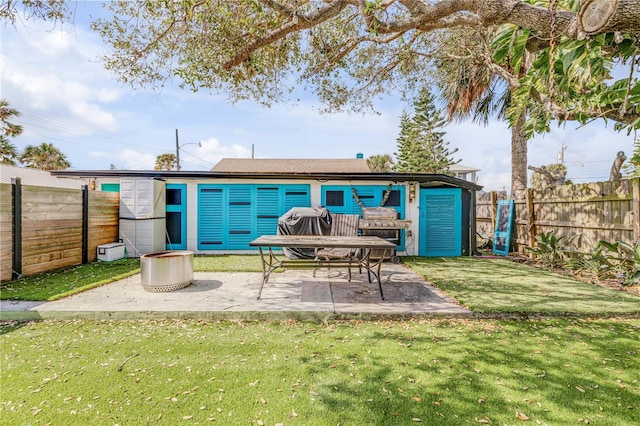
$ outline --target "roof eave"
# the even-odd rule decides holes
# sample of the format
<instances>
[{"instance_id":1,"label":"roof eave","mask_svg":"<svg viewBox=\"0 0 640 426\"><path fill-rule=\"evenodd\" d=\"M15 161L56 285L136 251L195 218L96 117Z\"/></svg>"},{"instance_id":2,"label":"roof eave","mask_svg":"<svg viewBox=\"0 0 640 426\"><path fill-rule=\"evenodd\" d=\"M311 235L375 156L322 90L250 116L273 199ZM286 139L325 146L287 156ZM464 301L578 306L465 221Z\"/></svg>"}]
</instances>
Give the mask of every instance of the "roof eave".
<instances>
[{"instance_id":1,"label":"roof eave","mask_svg":"<svg viewBox=\"0 0 640 426\"><path fill-rule=\"evenodd\" d=\"M430 186L442 184L460 187L469 190L479 190L483 187L465 180L442 174L410 173L383 173L377 172L357 173L329 172L319 173L315 172L297 173L272 173L221 172L203 171L168 171L146 170L64 170L62 171L51 171L52 175L57 176L91 178L140 177L163 179L176 179L183 178L187 179L208 178L230 179L228 178L245 179L303 179L326 180L383 180L397 182L407 182L412 181L417 182L423 186Z\"/></svg>"}]
</instances>

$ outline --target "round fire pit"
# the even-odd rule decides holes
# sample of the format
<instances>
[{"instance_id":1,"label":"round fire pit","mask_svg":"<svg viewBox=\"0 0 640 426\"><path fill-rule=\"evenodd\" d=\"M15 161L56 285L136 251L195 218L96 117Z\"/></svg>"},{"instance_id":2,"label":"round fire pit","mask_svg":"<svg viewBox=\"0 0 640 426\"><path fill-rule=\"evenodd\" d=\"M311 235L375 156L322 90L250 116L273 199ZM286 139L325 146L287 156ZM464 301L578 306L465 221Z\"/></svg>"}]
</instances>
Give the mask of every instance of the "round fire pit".
<instances>
[{"instance_id":1,"label":"round fire pit","mask_svg":"<svg viewBox=\"0 0 640 426\"><path fill-rule=\"evenodd\" d=\"M192 282L194 277L193 268L193 251L179 250L144 254L140 257L142 286L146 290L152 292L165 292L174 291L186 287Z\"/></svg>"}]
</instances>

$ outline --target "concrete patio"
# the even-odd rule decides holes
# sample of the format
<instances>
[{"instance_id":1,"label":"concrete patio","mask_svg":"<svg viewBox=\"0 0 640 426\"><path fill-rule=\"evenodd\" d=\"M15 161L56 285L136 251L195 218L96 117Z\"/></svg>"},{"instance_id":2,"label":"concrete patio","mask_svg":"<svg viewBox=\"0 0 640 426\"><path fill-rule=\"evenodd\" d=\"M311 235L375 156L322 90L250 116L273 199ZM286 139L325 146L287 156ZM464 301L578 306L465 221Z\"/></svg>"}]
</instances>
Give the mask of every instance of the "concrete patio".
<instances>
[{"instance_id":1,"label":"concrete patio","mask_svg":"<svg viewBox=\"0 0 640 426\"><path fill-rule=\"evenodd\" d=\"M141 284L141 275L137 275L63 299L51 302L17 302L3 301L0 306L0 320L41 319L145 319L184 318L207 319L269 319L324 320L348 318L449 317L470 317L471 312L427 282L404 265L385 263L382 269L382 284L386 300L380 299L377 283L369 283L365 274L354 273L350 283L345 270L319 270L314 278L311 270L291 270L273 274L263 290L261 299L257 299L261 278L261 273L195 272L194 282L186 288L171 292L156 293L145 291Z\"/></svg>"}]
</instances>

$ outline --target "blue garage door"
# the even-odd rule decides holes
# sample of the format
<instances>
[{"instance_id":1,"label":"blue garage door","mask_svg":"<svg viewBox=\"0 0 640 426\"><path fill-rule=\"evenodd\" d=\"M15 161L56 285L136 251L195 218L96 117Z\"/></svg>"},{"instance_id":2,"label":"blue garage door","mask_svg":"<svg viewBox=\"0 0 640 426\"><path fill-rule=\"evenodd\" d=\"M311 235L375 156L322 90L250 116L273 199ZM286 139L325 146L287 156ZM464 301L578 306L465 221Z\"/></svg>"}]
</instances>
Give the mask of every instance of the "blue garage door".
<instances>
[{"instance_id":1,"label":"blue garage door","mask_svg":"<svg viewBox=\"0 0 640 426\"><path fill-rule=\"evenodd\" d=\"M419 256L461 256L462 250L461 230L462 226L462 190L458 188L445 189L421 189L420 194L420 222L419 227L420 237Z\"/></svg>"},{"instance_id":2,"label":"blue garage door","mask_svg":"<svg viewBox=\"0 0 640 426\"><path fill-rule=\"evenodd\" d=\"M272 235L276 233L278 218L293 207L310 207L310 185L218 185L200 184L198 188L198 250L250 250L249 242L261 235Z\"/></svg>"}]
</instances>

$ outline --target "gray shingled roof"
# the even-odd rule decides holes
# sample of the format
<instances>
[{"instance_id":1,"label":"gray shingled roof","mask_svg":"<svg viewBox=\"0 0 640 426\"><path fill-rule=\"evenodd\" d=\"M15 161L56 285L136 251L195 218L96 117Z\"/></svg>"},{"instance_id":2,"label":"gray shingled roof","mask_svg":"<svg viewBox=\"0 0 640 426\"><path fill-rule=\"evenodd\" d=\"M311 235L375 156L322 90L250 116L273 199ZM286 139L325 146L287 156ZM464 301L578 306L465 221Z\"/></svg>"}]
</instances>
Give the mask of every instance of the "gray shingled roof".
<instances>
[{"instance_id":1,"label":"gray shingled roof","mask_svg":"<svg viewBox=\"0 0 640 426\"><path fill-rule=\"evenodd\" d=\"M7 165L0 165L0 183L11 183L12 178L20 178L22 185L53 187L79 189L84 185L84 181L76 178L64 178L52 176L50 172L37 169L24 168Z\"/></svg>"},{"instance_id":2,"label":"gray shingled roof","mask_svg":"<svg viewBox=\"0 0 640 426\"><path fill-rule=\"evenodd\" d=\"M352 158L350 159L257 159L235 158L223 158L210 170L214 172L237 173L344 173L369 173L370 170L365 159Z\"/></svg>"}]
</instances>

